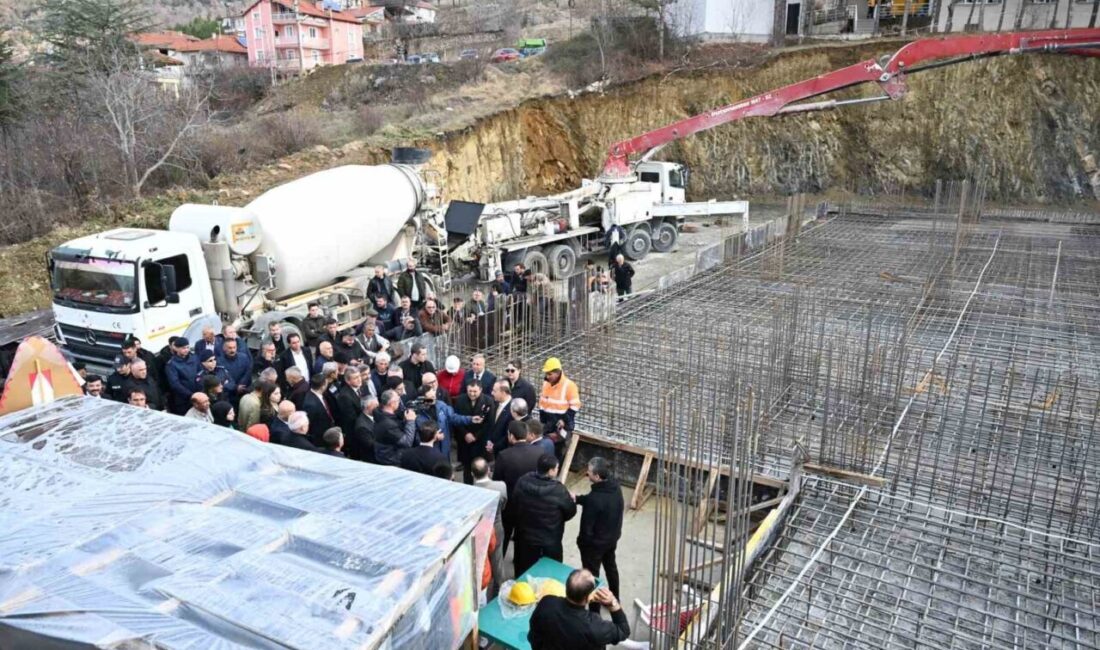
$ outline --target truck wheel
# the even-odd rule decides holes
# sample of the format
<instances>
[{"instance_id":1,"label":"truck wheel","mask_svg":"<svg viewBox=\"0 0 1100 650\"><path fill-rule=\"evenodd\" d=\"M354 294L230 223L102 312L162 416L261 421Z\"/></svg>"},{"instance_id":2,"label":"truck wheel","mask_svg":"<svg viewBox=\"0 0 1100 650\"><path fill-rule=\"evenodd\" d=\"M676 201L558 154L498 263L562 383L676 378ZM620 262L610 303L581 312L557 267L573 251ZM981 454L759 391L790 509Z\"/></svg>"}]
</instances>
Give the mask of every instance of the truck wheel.
<instances>
[{"instance_id":1,"label":"truck wheel","mask_svg":"<svg viewBox=\"0 0 1100 650\"><path fill-rule=\"evenodd\" d=\"M526 269L530 269L534 273L548 275L550 270L550 265L546 255L541 252L538 248L530 248L523 255L523 262Z\"/></svg>"},{"instance_id":2,"label":"truck wheel","mask_svg":"<svg viewBox=\"0 0 1100 650\"><path fill-rule=\"evenodd\" d=\"M576 262L576 253L572 247L568 245L561 244L550 247L547 251L546 256L549 264L550 274L550 278L557 280L565 279L571 276L575 270Z\"/></svg>"},{"instance_id":3,"label":"truck wheel","mask_svg":"<svg viewBox=\"0 0 1100 650\"><path fill-rule=\"evenodd\" d=\"M652 238L652 246L655 251L661 253L667 253L673 249L678 239L678 230L675 224L667 222L663 222L657 226Z\"/></svg>"},{"instance_id":4,"label":"truck wheel","mask_svg":"<svg viewBox=\"0 0 1100 650\"><path fill-rule=\"evenodd\" d=\"M640 229L636 229L628 235L623 251L624 255L629 259L635 261L643 259L649 252L651 248L652 242L650 235L644 230Z\"/></svg>"},{"instance_id":5,"label":"truck wheel","mask_svg":"<svg viewBox=\"0 0 1100 650\"><path fill-rule=\"evenodd\" d=\"M641 222L635 225L635 229L643 230L652 236L653 232L653 227L647 222Z\"/></svg>"}]
</instances>

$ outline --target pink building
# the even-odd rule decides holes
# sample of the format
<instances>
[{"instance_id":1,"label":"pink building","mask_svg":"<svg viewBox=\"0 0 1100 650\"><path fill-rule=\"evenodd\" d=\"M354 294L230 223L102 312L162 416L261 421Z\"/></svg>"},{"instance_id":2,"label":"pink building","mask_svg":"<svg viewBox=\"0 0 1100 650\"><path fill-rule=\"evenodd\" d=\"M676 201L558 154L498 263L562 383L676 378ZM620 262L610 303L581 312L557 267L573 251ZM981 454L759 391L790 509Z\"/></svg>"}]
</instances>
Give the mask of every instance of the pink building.
<instances>
[{"instance_id":1,"label":"pink building","mask_svg":"<svg viewBox=\"0 0 1100 650\"><path fill-rule=\"evenodd\" d=\"M322 65L340 64L363 57L363 29L357 18L342 12L321 8L305 0L288 0L281 2L270 0L258 0L244 12L245 32L249 65L260 67L274 67L287 72L300 72Z\"/></svg>"}]
</instances>

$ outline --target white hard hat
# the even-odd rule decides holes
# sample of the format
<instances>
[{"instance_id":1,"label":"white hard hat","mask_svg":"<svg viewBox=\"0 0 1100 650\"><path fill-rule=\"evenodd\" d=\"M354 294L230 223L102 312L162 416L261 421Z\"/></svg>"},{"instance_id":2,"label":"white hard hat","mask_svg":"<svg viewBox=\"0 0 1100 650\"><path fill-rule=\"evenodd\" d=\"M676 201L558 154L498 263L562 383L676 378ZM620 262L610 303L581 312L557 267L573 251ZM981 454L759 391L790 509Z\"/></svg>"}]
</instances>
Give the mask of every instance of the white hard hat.
<instances>
[{"instance_id":1,"label":"white hard hat","mask_svg":"<svg viewBox=\"0 0 1100 650\"><path fill-rule=\"evenodd\" d=\"M457 373L461 366L461 363L458 357L454 355L451 355L446 358L445 363L445 368L448 372L452 374Z\"/></svg>"}]
</instances>

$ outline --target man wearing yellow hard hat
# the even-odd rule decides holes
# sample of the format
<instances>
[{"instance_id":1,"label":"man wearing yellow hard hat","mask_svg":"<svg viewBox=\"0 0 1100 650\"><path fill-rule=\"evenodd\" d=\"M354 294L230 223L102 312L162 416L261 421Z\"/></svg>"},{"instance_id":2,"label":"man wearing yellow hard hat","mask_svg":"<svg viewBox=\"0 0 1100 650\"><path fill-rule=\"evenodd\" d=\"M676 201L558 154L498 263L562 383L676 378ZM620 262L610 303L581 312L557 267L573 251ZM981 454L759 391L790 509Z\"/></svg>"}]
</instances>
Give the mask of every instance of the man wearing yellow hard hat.
<instances>
[{"instance_id":1,"label":"man wearing yellow hard hat","mask_svg":"<svg viewBox=\"0 0 1100 650\"><path fill-rule=\"evenodd\" d=\"M539 400L540 419L546 436L554 442L557 458L561 461L566 440L574 428L575 413L581 408L577 384L564 376L561 361L556 357L549 357L543 365L544 380ZM568 472L568 467L562 469Z\"/></svg>"}]
</instances>

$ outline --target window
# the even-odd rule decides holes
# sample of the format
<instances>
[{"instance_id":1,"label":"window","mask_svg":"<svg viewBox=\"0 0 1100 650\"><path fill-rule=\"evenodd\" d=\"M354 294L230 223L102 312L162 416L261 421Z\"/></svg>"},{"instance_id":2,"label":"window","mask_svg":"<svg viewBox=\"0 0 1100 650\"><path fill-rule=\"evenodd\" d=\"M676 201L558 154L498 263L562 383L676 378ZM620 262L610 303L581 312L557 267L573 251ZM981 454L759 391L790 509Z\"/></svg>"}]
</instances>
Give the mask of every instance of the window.
<instances>
[{"instance_id":1,"label":"window","mask_svg":"<svg viewBox=\"0 0 1100 650\"><path fill-rule=\"evenodd\" d=\"M679 169L672 169L669 173L669 185L674 188L685 188L685 174Z\"/></svg>"},{"instance_id":2,"label":"window","mask_svg":"<svg viewBox=\"0 0 1100 650\"><path fill-rule=\"evenodd\" d=\"M313 57L314 63L319 63L320 61L320 52L317 50L313 50Z\"/></svg>"},{"instance_id":3,"label":"window","mask_svg":"<svg viewBox=\"0 0 1100 650\"><path fill-rule=\"evenodd\" d=\"M254 23L259 23L261 18L260 13L259 11L256 11L252 13L252 19Z\"/></svg>"},{"instance_id":4,"label":"window","mask_svg":"<svg viewBox=\"0 0 1100 650\"><path fill-rule=\"evenodd\" d=\"M310 27L309 30L309 37L312 38L317 38L317 31L315 27Z\"/></svg>"},{"instance_id":5,"label":"window","mask_svg":"<svg viewBox=\"0 0 1100 650\"><path fill-rule=\"evenodd\" d=\"M159 260L156 262L167 269L171 269L175 279L175 292L181 292L191 287L192 283L187 255L182 254ZM145 265L144 270L144 276L149 303L156 304L164 301L166 297L166 288L162 284L158 275L158 267L154 265Z\"/></svg>"},{"instance_id":6,"label":"window","mask_svg":"<svg viewBox=\"0 0 1100 650\"><path fill-rule=\"evenodd\" d=\"M88 305L99 311L132 312L136 308L135 267L133 262L101 258L63 256L59 255L51 260L51 282L55 301L73 306Z\"/></svg>"},{"instance_id":7,"label":"window","mask_svg":"<svg viewBox=\"0 0 1100 650\"><path fill-rule=\"evenodd\" d=\"M655 183L660 183L660 177L659 173L655 172L641 172L640 177L641 182Z\"/></svg>"},{"instance_id":8,"label":"window","mask_svg":"<svg viewBox=\"0 0 1100 650\"><path fill-rule=\"evenodd\" d=\"M285 35L288 37L293 37L295 32L294 31L294 27L292 26L287 26L285 29Z\"/></svg>"}]
</instances>

